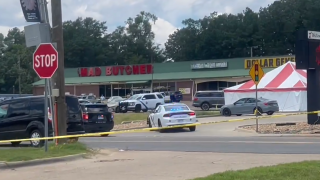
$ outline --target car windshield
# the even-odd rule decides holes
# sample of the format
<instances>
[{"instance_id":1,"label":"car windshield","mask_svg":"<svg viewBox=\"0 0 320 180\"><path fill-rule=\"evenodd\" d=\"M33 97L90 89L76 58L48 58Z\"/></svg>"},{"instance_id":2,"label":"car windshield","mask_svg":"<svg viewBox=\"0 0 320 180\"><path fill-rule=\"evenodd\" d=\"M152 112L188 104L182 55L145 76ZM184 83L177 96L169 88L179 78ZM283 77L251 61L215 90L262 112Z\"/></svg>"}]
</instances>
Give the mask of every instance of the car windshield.
<instances>
[{"instance_id":1,"label":"car windshield","mask_svg":"<svg viewBox=\"0 0 320 180\"><path fill-rule=\"evenodd\" d=\"M168 106L164 106L165 111L180 111L191 110L185 105L166 105Z\"/></svg>"},{"instance_id":2,"label":"car windshield","mask_svg":"<svg viewBox=\"0 0 320 180\"><path fill-rule=\"evenodd\" d=\"M140 97L142 96L139 94L131 96L128 100L135 100L139 98Z\"/></svg>"}]
</instances>

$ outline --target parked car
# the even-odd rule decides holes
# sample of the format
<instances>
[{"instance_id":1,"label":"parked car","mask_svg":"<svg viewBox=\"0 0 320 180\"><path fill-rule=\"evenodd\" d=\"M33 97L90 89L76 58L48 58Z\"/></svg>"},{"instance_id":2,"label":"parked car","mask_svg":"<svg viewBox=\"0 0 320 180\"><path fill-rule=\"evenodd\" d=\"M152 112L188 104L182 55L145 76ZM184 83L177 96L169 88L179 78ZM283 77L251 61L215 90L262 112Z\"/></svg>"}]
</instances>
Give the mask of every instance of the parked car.
<instances>
[{"instance_id":1,"label":"parked car","mask_svg":"<svg viewBox=\"0 0 320 180\"><path fill-rule=\"evenodd\" d=\"M173 91L170 95L169 94L170 102L179 102L183 100L183 95L181 91L176 91L174 93Z\"/></svg>"},{"instance_id":2,"label":"parked car","mask_svg":"<svg viewBox=\"0 0 320 180\"><path fill-rule=\"evenodd\" d=\"M117 113L121 112L120 111L119 106L119 102L124 101L125 99L119 96L113 96L109 98L107 102L108 107L112 109L112 111L116 112Z\"/></svg>"},{"instance_id":3,"label":"parked car","mask_svg":"<svg viewBox=\"0 0 320 180\"><path fill-rule=\"evenodd\" d=\"M199 91L197 92L196 92L193 100L193 104L191 104L195 107L200 107L202 110L207 111L211 109L209 108L213 108L217 109L220 108L225 104L224 95L223 91Z\"/></svg>"},{"instance_id":4,"label":"parked car","mask_svg":"<svg viewBox=\"0 0 320 180\"><path fill-rule=\"evenodd\" d=\"M170 103L171 102L170 97L170 93L166 92L168 93L163 92L159 92L163 95L165 102L166 103Z\"/></svg>"},{"instance_id":5,"label":"parked car","mask_svg":"<svg viewBox=\"0 0 320 180\"><path fill-rule=\"evenodd\" d=\"M256 105L256 99L254 98L242 98L232 104L222 106L220 110L221 115L228 116L235 115L240 116L243 114L253 114L255 113ZM257 101L257 109L259 113L259 114L266 113L267 115L271 115L275 112L279 112L279 107L277 101L275 100L271 100L262 98L258 98Z\"/></svg>"},{"instance_id":6,"label":"parked car","mask_svg":"<svg viewBox=\"0 0 320 180\"><path fill-rule=\"evenodd\" d=\"M80 104L85 103L92 103L90 101L83 99L79 99L79 102Z\"/></svg>"},{"instance_id":7,"label":"parked car","mask_svg":"<svg viewBox=\"0 0 320 180\"><path fill-rule=\"evenodd\" d=\"M44 137L44 125L45 121L44 102L44 96L31 96L27 97L23 97L10 100L5 100L0 103L0 140L24 139L29 138L39 138ZM80 105L76 96L66 95L67 115L67 134L81 134L85 133L82 119L82 115ZM38 147L43 146L44 142L43 140L32 140L30 144L34 147ZM53 131L51 122L48 118L48 132L49 136L53 135ZM18 145L22 142L12 142L13 145Z\"/></svg>"},{"instance_id":8,"label":"parked car","mask_svg":"<svg viewBox=\"0 0 320 180\"><path fill-rule=\"evenodd\" d=\"M90 103L86 104L81 104L83 121L84 121L84 128L86 133L106 132L108 132L112 130L114 126L114 116L112 112L109 112L108 106L105 104L99 104Z\"/></svg>"}]
</instances>

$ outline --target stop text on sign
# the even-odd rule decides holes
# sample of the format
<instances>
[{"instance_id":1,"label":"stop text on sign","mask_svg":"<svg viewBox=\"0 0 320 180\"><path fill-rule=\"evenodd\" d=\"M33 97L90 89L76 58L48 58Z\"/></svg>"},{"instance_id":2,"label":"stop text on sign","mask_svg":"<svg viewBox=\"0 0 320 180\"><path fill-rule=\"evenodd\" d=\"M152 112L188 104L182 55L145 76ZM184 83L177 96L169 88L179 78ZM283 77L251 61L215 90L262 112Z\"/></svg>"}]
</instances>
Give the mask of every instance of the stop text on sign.
<instances>
[{"instance_id":1,"label":"stop text on sign","mask_svg":"<svg viewBox=\"0 0 320 180\"><path fill-rule=\"evenodd\" d=\"M59 60L58 53L54 46L50 43L44 43L40 44L33 54L33 68L39 77L43 79L46 78L51 78L58 68L58 62Z\"/></svg>"},{"instance_id":2,"label":"stop text on sign","mask_svg":"<svg viewBox=\"0 0 320 180\"><path fill-rule=\"evenodd\" d=\"M50 67L54 66L54 64L57 59L57 58L56 54L52 54L48 55L49 54L45 55L36 55L35 58L34 66L37 68L42 67Z\"/></svg>"}]
</instances>

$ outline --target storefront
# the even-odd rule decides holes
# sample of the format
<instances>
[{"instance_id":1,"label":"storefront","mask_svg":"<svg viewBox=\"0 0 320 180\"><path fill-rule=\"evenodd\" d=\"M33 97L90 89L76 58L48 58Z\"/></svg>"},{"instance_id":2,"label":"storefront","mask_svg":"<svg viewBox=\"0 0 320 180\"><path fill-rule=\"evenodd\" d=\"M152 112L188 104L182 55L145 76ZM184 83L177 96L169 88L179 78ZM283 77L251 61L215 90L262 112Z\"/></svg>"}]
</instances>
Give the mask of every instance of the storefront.
<instances>
[{"instance_id":1,"label":"storefront","mask_svg":"<svg viewBox=\"0 0 320 180\"><path fill-rule=\"evenodd\" d=\"M252 63L257 60L260 62L265 72L281 65L288 61L295 61L294 57L290 56L284 57L269 57L258 59L246 59L240 58L197 61L177 62L131 65L117 66L97 67L65 68L65 89L68 93L77 95L93 93L98 97L102 95L106 97L115 96L125 96L139 93L158 92L163 92L170 93L176 91L181 91L184 95L184 100L192 100L193 96L196 91L215 90L219 91L224 89L249 80L250 78L248 72ZM38 95L44 93L43 88L44 80L33 83L34 88L33 93Z\"/></svg>"}]
</instances>

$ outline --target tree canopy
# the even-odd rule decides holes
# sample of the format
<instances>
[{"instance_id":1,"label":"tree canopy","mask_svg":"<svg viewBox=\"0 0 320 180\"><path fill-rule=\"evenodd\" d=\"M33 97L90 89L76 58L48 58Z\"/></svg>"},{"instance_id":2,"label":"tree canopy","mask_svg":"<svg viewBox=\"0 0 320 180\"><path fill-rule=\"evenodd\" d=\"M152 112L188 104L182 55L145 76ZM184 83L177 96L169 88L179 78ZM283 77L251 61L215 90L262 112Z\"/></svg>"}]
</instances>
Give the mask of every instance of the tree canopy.
<instances>
[{"instance_id":1,"label":"tree canopy","mask_svg":"<svg viewBox=\"0 0 320 180\"><path fill-rule=\"evenodd\" d=\"M320 31L320 1L314 0L278 0L266 7L261 7L257 13L248 8L237 14L220 14L213 12L201 19L186 19L181 22L184 26L171 34L163 48L155 42L156 34L152 31L152 27L157 20L157 16L151 13L142 11L134 17L129 17L123 25L119 26L112 32L108 30L107 23L89 17L66 21L63 23L65 55L65 64L66 68L134 64L160 62L170 59L176 61L184 61L241 57L249 57L253 46L253 57L294 54L295 31L303 26L309 30ZM18 86L18 78L20 74L21 80L22 93L32 93L32 83L38 79L32 68L32 54L35 48L25 48L24 32L17 28L12 28L6 35L0 34L0 83L0 93L8 93L17 92Z\"/></svg>"}]
</instances>

